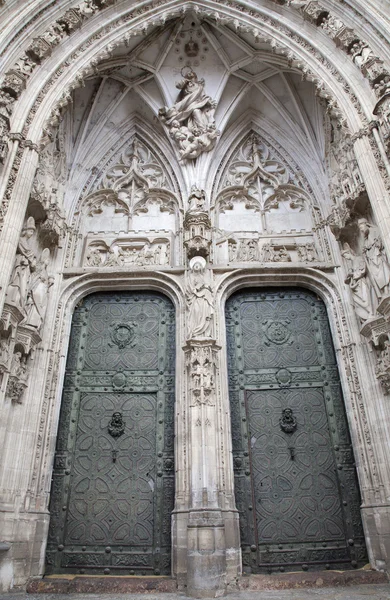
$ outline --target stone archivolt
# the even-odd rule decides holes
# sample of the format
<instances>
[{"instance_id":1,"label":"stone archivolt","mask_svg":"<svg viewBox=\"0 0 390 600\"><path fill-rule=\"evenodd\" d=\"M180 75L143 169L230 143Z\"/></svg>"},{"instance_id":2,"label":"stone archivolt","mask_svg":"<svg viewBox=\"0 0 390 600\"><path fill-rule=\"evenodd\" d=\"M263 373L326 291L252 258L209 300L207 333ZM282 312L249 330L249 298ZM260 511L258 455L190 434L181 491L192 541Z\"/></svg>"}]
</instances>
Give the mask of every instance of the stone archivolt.
<instances>
[{"instance_id":1,"label":"stone archivolt","mask_svg":"<svg viewBox=\"0 0 390 600\"><path fill-rule=\"evenodd\" d=\"M54 423L48 419L56 410L69 313L68 302L82 301L82 294L103 287L153 286L169 291L181 306L178 359L183 377L178 378L177 425L180 450L178 460L178 506L187 517L199 561L210 555L213 569L203 570L207 593L218 596L240 573L238 530L230 533L236 554L229 567L216 561L223 526L220 498L225 497L224 514L235 515L229 460L228 396L223 365L221 295L226 294L225 280L252 285L300 281L326 295L336 331L335 343L350 391L348 399L359 454L365 504L378 499L380 485L365 404L367 392L365 370L358 374L356 356L363 357L358 331L368 339L377 357L376 376L389 393L390 269L376 203L384 182L361 157L375 140L378 163L385 169L389 130L388 75L383 63L366 42L328 9L328 2L292 0L274 11L264 6L259 13L234 3L166 12L157 4L121 13L106 26L107 48L88 20L113 2L84 0L56 17L13 64L0 84L0 157L13 142L16 160L8 195L20 166L28 188L28 170L21 151L35 152L32 143L9 135L14 104L26 102L29 80L64 39L70 44L85 30L85 45L58 67L58 77L96 43L99 50L58 94L58 102L46 121L38 169L23 212L25 224L14 252L0 334L0 369L7 410L25 410L15 405L31 403L37 423L37 447L26 448L33 456L34 467L28 491L35 513L46 517ZM364 113L350 85L317 49L326 34L349 56L345 73L360 72L368 81ZM302 57L311 47L295 32L299 14L322 32L312 58L325 80ZM179 582L198 594L194 574L181 554L176 565ZM362 130L353 136L346 125L345 110L355 105L351 121ZM378 123L368 126L370 101L377 97ZM346 92L342 111L330 88L331 83ZM175 87L180 71L183 77L179 99ZM50 273L54 270L61 281L54 287ZM372 552L377 565L383 558L378 549ZM12 199L14 213L24 198ZM277 338L265 322L265 336ZM12 446L10 436L5 434L7 453ZM41 93L51 93L52 78ZM120 19L121 37L113 40ZM273 36L276 30L284 40L283 45ZM34 388L28 389L29 377L34 377ZM28 117L38 110L42 95ZM377 384L375 399L382 403ZM47 373L44 383L36 374ZM315 92L328 103L316 101ZM134 30L132 18L141 22Z\"/></svg>"}]
</instances>

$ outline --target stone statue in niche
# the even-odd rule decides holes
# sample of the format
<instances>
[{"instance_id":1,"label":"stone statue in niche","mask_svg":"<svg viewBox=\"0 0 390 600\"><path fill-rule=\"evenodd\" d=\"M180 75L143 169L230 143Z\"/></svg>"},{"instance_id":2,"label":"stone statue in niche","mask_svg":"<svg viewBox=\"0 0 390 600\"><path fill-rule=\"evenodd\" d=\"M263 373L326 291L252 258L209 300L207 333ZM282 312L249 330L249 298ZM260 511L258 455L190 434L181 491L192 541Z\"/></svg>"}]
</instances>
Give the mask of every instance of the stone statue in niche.
<instances>
[{"instance_id":1,"label":"stone statue in niche","mask_svg":"<svg viewBox=\"0 0 390 600\"><path fill-rule=\"evenodd\" d=\"M6 294L6 301L16 305L21 309L24 309L27 298L31 276L36 268L36 257L31 245L31 239L34 235L36 231L35 222L33 217L29 217L26 226L23 230L18 245L14 270Z\"/></svg>"},{"instance_id":2,"label":"stone statue in niche","mask_svg":"<svg viewBox=\"0 0 390 600\"><path fill-rule=\"evenodd\" d=\"M190 272L188 278L186 293L186 297L188 308L188 323L187 330L189 339L211 338L213 334L213 317L214 311L213 294L213 290L210 272L206 267L206 260L202 257L196 256L190 260Z\"/></svg>"},{"instance_id":3,"label":"stone statue in niche","mask_svg":"<svg viewBox=\"0 0 390 600\"><path fill-rule=\"evenodd\" d=\"M350 247L346 242L341 255L349 262L349 270L345 282L350 287L352 294L356 313L362 322L364 322L375 314L376 300L374 290L367 276L367 265L362 256L358 256Z\"/></svg>"},{"instance_id":4,"label":"stone statue in niche","mask_svg":"<svg viewBox=\"0 0 390 600\"><path fill-rule=\"evenodd\" d=\"M389 294L390 282L390 267L381 239L378 228L370 223L364 218L358 219L358 227L363 236L364 240L363 252L365 257L368 269L368 273L378 297L381 297Z\"/></svg>"},{"instance_id":5,"label":"stone statue in niche","mask_svg":"<svg viewBox=\"0 0 390 600\"><path fill-rule=\"evenodd\" d=\"M203 212L207 209L205 207L206 201L206 195L204 190L200 190L196 185L192 185L190 194L188 202L189 202L189 210L196 212Z\"/></svg>"},{"instance_id":6,"label":"stone statue in niche","mask_svg":"<svg viewBox=\"0 0 390 600\"><path fill-rule=\"evenodd\" d=\"M54 284L54 277L48 275L47 268L50 262L50 250L47 248L43 250L42 255L35 272L31 279L30 287L26 304L26 324L37 329L38 332L40 330L44 320L47 308L49 288Z\"/></svg>"},{"instance_id":7,"label":"stone statue in niche","mask_svg":"<svg viewBox=\"0 0 390 600\"><path fill-rule=\"evenodd\" d=\"M198 78L195 72L189 69L185 74L182 70L183 79L175 85L180 91L177 101L172 108L163 107L159 111L159 117L169 130L169 134L179 148L180 159L196 159L201 153L211 151L214 147L219 133L216 129L214 115L216 104L204 91L204 80Z\"/></svg>"}]
</instances>

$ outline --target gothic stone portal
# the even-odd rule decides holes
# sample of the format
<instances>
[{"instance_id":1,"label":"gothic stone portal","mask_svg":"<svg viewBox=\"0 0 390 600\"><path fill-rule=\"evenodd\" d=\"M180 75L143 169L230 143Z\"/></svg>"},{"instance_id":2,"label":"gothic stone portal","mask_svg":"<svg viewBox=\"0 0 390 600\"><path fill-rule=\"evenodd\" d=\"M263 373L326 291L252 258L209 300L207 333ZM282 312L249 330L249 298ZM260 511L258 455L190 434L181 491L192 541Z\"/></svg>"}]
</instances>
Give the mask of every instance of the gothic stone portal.
<instances>
[{"instance_id":1,"label":"gothic stone portal","mask_svg":"<svg viewBox=\"0 0 390 600\"><path fill-rule=\"evenodd\" d=\"M173 438L175 322L173 305L166 297L148 292L138 293L96 293L86 298L74 313L61 410L50 507L51 518L47 552L46 573L170 574L171 516L174 499Z\"/></svg>"},{"instance_id":2,"label":"gothic stone portal","mask_svg":"<svg viewBox=\"0 0 390 600\"><path fill-rule=\"evenodd\" d=\"M283 289L283 291L244 291L231 297L227 305L228 352L236 501L239 512L244 572L267 572L316 568L343 569L360 566L366 562L366 551L360 515L360 500L353 456L335 358L325 306L315 295L307 291Z\"/></svg>"}]
</instances>

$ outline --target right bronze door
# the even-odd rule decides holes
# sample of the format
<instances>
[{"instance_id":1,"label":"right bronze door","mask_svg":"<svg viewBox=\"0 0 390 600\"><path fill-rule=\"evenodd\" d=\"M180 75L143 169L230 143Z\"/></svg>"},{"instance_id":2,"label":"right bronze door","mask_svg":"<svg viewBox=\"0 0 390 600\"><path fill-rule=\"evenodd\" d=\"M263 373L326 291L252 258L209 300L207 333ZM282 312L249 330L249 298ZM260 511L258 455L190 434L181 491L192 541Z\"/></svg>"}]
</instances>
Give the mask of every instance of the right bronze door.
<instances>
[{"instance_id":1,"label":"right bronze door","mask_svg":"<svg viewBox=\"0 0 390 600\"><path fill-rule=\"evenodd\" d=\"M360 513L360 498L353 455L329 324L324 303L315 295L305 289L278 289L242 291L231 297L226 306L229 375L229 392L231 408L236 502L239 512L244 571L249 572L265 572L316 569L346 569L361 566L367 562L365 543Z\"/></svg>"}]
</instances>

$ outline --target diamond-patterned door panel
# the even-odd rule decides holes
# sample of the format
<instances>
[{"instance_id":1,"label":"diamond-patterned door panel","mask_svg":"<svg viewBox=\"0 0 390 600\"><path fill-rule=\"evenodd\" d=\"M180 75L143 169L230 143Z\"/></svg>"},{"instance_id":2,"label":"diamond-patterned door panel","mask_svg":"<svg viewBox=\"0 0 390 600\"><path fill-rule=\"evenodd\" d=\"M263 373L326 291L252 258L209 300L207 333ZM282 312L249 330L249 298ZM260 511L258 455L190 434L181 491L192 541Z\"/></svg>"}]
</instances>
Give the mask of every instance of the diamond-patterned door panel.
<instances>
[{"instance_id":1,"label":"diamond-patterned door panel","mask_svg":"<svg viewBox=\"0 0 390 600\"><path fill-rule=\"evenodd\" d=\"M64 573L170 574L170 522L174 499L173 436L175 324L173 306L167 298L157 294L124 292L113 294L95 294L87 297L74 313L61 411L50 508L51 518L47 554L46 573Z\"/></svg>"},{"instance_id":2,"label":"diamond-patterned door panel","mask_svg":"<svg viewBox=\"0 0 390 600\"><path fill-rule=\"evenodd\" d=\"M266 572L314 568L353 568L366 562L366 552L360 514L360 498L335 357L325 308L321 300L309 291L284 289L240 292L229 299L226 311L227 325L230 401L231 405L236 503L239 511L244 569L250 572Z\"/></svg>"}]
</instances>

